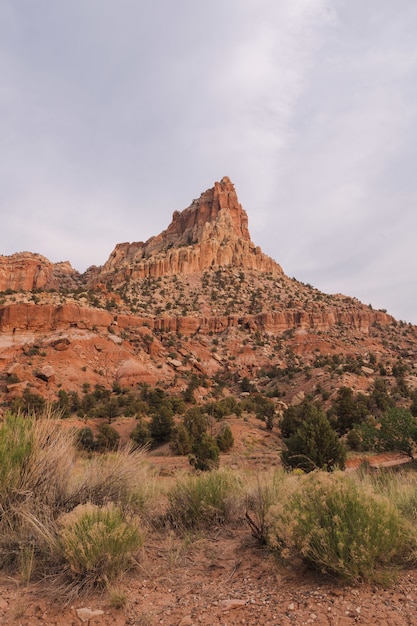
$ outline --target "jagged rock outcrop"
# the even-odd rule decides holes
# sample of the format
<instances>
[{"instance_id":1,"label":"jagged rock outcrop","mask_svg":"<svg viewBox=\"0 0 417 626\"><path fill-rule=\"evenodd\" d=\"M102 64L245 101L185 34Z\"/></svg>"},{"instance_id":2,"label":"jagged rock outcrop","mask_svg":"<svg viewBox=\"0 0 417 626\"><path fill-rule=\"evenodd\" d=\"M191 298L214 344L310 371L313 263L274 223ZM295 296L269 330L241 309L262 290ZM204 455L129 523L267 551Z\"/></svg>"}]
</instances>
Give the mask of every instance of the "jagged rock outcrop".
<instances>
[{"instance_id":1,"label":"jagged rock outcrop","mask_svg":"<svg viewBox=\"0 0 417 626\"><path fill-rule=\"evenodd\" d=\"M20 291L47 290L74 287L78 272L74 270L69 262L53 263L43 256L39 254L27 252L22 252L7 256L0 255L0 291Z\"/></svg>"},{"instance_id":2,"label":"jagged rock outcrop","mask_svg":"<svg viewBox=\"0 0 417 626\"><path fill-rule=\"evenodd\" d=\"M102 268L92 268L87 279L90 286L102 283L117 285L129 280L178 274L190 274L220 267L231 266L238 268L254 269L281 275L283 270L274 260L262 253L261 249L253 244L250 238L247 215L239 203L234 186L228 177L224 177L220 182L216 182L213 187L205 192L186 209L181 212L175 211L171 223L166 230L146 242L126 243L118 244Z\"/></svg>"}]
</instances>

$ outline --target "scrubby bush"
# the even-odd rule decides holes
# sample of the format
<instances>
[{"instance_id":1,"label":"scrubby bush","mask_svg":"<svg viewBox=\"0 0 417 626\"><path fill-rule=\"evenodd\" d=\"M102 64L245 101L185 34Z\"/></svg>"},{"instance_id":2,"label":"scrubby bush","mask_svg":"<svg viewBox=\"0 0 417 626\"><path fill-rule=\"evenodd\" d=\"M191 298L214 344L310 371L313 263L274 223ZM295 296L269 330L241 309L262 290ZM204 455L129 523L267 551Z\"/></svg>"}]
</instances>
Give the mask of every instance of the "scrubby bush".
<instances>
[{"instance_id":1,"label":"scrubby bush","mask_svg":"<svg viewBox=\"0 0 417 626\"><path fill-rule=\"evenodd\" d=\"M98 449L110 451L111 450L116 450L119 444L120 436L116 429L110 425L105 422L98 427L97 439L97 443Z\"/></svg>"},{"instance_id":2,"label":"scrubby bush","mask_svg":"<svg viewBox=\"0 0 417 626\"><path fill-rule=\"evenodd\" d=\"M332 428L329 421L323 411L313 406L312 412L298 428L294 434L284 441L286 448L282 451L281 456L282 461L285 467L294 469L299 468L306 472L312 471L315 469L324 469L331 471L338 467L343 470L346 457L346 451L336 432Z\"/></svg>"},{"instance_id":3,"label":"scrubby bush","mask_svg":"<svg viewBox=\"0 0 417 626\"><path fill-rule=\"evenodd\" d=\"M210 435L203 433L199 440L194 441L192 447L192 452L189 458L189 462L198 470L205 471L216 469L219 465L219 461L220 451L215 439Z\"/></svg>"},{"instance_id":4,"label":"scrubby bush","mask_svg":"<svg viewBox=\"0 0 417 626\"><path fill-rule=\"evenodd\" d=\"M282 505L271 509L272 520L270 537L271 543L282 556L290 559L301 558L306 564L323 573L341 578L351 582L382 580L387 571L410 551L412 544L412 533L405 519L388 499L359 482L346 477L317 472L300 478L300 484Z\"/></svg>"},{"instance_id":5,"label":"scrubby bush","mask_svg":"<svg viewBox=\"0 0 417 626\"><path fill-rule=\"evenodd\" d=\"M51 412L42 418L28 416L8 414L0 428L0 565L20 572L26 582L33 575L50 575L57 571L62 555L58 546L57 521L62 515L73 510L77 506L89 502L100 507L113 504L127 514L146 513L152 481L145 480L143 460L144 456L141 450L134 451L132 446L111 453L96 455L89 459L78 457L75 442L75 432L62 427L62 422Z\"/></svg>"},{"instance_id":6,"label":"scrubby bush","mask_svg":"<svg viewBox=\"0 0 417 626\"><path fill-rule=\"evenodd\" d=\"M97 442L95 441L93 433L90 427L85 427L78 430L76 434L76 443L78 447L82 450L91 451L95 450L97 447Z\"/></svg>"},{"instance_id":7,"label":"scrubby bush","mask_svg":"<svg viewBox=\"0 0 417 626\"><path fill-rule=\"evenodd\" d=\"M228 424L224 424L220 432L217 436L216 440L218 448L222 452L228 452L232 448L234 444L234 440L232 432Z\"/></svg>"},{"instance_id":8,"label":"scrubby bush","mask_svg":"<svg viewBox=\"0 0 417 626\"><path fill-rule=\"evenodd\" d=\"M69 577L82 580L82 586L104 586L109 582L115 580L132 565L134 552L138 550L142 544L142 537L137 524L125 519L120 509L112 504L105 505L101 507L90 504L84 504L77 507L60 519L59 541L63 557L68 567Z\"/></svg>"},{"instance_id":9,"label":"scrubby bush","mask_svg":"<svg viewBox=\"0 0 417 626\"><path fill-rule=\"evenodd\" d=\"M237 475L225 470L219 470L211 473L191 476L177 482L173 489L168 494L169 503L168 516L174 526L189 528L197 528L210 527L214 524L223 524L232 520L238 514L242 484Z\"/></svg>"},{"instance_id":10,"label":"scrubby bush","mask_svg":"<svg viewBox=\"0 0 417 626\"><path fill-rule=\"evenodd\" d=\"M130 439L135 442L138 446L147 446L151 443L152 439L150 431L148 426L146 422L142 419L140 419L132 431L130 435Z\"/></svg>"},{"instance_id":11,"label":"scrubby bush","mask_svg":"<svg viewBox=\"0 0 417 626\"><path fill-rule=\"evenodd\" d=\"M187 455L191 452L192 446L191 438L188 430L185 425L181 423L173 429L170 444L170 448L173 454L180 455Z\"/></svg>"}]
</instances>

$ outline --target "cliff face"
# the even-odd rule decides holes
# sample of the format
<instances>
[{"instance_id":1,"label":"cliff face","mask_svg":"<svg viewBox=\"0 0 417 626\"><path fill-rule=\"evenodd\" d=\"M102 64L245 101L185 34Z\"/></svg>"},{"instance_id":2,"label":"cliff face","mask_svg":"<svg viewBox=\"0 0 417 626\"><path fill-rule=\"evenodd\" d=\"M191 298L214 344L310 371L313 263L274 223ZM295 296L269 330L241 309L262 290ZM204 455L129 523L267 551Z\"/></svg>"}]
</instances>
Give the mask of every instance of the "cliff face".
<instances>
[{"instance_id":1,"label":"cliff face","mask_svg":"<svg viewBox=\"0 0 417 626\"><path fill-rule=\"evenodd\" d=\"M263 313L255 315L181 316L144 317L122 314L113 314L106 311L74 304L54 305L38 305L31 303L15 303L0 308L0 332L64 330L77 328L82 329L105 329L114 325L121 329L147 328L154 330L192 335L199 333L204 335L214 332L221 332L234 327L241 327L256 331L280 334L290 330L327 331L336 326L341 326L367 334L371 326L378 324L385 326L393 322L393 318L384 312L359 310L349 312L336 309L314 314L303 311L294 311Z\"/></svg>"},{"instance_id":2,"label":"cliff face","mask_svg":"<svg viewBox=\"0 0 417 626\"><path fill-rule=\"evenodd\" d=\"M27 252L22 252L7 256L0 256L0 291L6 291L8 290L17 291L21 290L25 291L59 289L63 287L70 288L75 286L77 273L72 267L69 262L65 262L53 264L46 258L39 254Z\"/></svg>"},{"instance_id":3,"label":"cliff face","mask_svg":"<svg viewBox=\"0 0 417 626\"><path fill-rule=\"evenodd\" d=\"M210 269L229 266L271 272L276 275L283 273L281 267L254 245L250 238L247 215L239 203L234 186L228 177L224 177L220 182L216 182L213 187L205 192L186 209L181 212L175 211L171 223L165 231L145 242L128 243L118 244L103 267L91 273L88 279L90 287L99 283L121 284L128 279L139 279L180 274L188 275Z\"/></svg>"}]
</instances>

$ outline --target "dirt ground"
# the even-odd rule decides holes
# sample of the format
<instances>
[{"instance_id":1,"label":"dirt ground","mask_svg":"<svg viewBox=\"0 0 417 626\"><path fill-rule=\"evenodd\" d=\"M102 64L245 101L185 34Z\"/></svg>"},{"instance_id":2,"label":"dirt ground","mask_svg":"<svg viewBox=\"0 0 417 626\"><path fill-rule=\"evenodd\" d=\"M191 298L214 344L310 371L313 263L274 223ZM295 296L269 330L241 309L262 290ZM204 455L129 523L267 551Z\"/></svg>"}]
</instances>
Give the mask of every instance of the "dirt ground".
<instances>
[{"instance_id":1,"label":"dirt ground","mask_svg":"<svg viewBox=\"0 0 417 626\"><path fill-rule=\"evenodd\" d=\"M256 543L247 528L214 530L207 536L191 540L179 539L169 532L151 538L140 557L137 569L129 573L119 587L106 597L94 596L80 598L66 606L64 597L48 598L46 586L21 587L11 579L0 579L0 625L43 626L73 626L84 623L90 626L110 626L135 625L139 626L244 625L268 625L295 626L309 624L340 626L359 624L371 626L402 626L415 624L417 620L417 570L402 572L395 583L388 588L365 584L355 587L337 584L306 571L284 567ZM116 608L117 601L124 606Z\"/></svg>"}]
</instances>

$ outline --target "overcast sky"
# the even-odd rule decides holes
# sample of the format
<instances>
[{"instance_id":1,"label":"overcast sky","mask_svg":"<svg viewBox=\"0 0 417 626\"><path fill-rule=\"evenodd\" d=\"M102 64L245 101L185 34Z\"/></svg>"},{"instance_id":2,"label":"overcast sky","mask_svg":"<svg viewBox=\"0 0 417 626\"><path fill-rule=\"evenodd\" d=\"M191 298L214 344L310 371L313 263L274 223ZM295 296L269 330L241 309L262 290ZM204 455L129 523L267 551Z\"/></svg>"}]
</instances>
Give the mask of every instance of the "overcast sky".
<instances>
[{"instance_id":1,"label":"overcast sky","mask_svg":"<svg viewBox=\"0 0 417 626\"><path fill-rule=\"evenodd\" d=\"M252 240L283 266L285 272L328 293L344 293L400 318L417 324L417 4L415 0L4 0L0 1L0 255L26 250L41 253L52 261L69 260L78 271L104 263L117 242L146 240L168 226L174 210L182 210L223 175L230 176L248 216Z\"/></svg>"}]
</instances>

